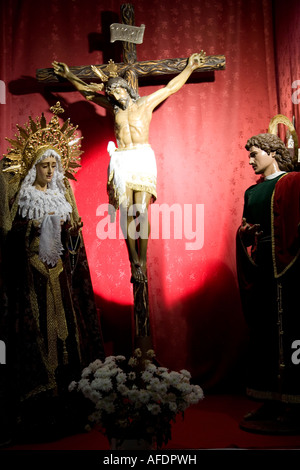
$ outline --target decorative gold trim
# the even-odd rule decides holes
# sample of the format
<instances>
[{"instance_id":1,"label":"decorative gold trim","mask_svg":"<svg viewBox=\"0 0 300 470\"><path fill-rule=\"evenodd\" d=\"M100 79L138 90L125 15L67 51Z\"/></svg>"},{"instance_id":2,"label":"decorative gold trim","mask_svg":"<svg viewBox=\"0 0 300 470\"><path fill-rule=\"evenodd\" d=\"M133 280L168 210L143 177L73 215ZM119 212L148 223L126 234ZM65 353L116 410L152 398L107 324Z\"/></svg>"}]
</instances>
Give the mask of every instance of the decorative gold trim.
<instances>
[{"instance_id":1,"label":"decorative gold trim","mask_svg":"<svg viewBox=\"0 0 300 470\"><path fill-rule=\"evenodd\" d=\"M277 281L277 315L278 337L278 351L279 355L278 360L278 385L281 393L282 385L282 378L283 380L282 373L285 368L284 354L283 339L284 332L283 327L283 316L284 310L283 312L282 295L282 290L283 288L281 282Z\"/></svg>"},{"instance_id":2,"label":"decorative gold trim","mask_svg":"<svg viewBox=\"0 0 300 470\"><path fill-rule=\"evenodd\" d=\"M61 259L59 259L57 265L53 268L48 269L36 254L30 258L30 264L41 274L47 279L47 326L48 348L48 362L50 367L53 371L58 367L57 348L57 338L61 339L65 345L66 338L68 337L68 331L64 308L60 290L59 275L63 272L63 267ZM65 350L64 357L64 362L67 362L67 353ZM39 316L39 311L34 314Z\"/></svg>"},{"instance_id":3,"label":"decorative gold trim","mask_svg":"<svg viewBox=\"0 0 300 470\"><path fill-rule=\"evenodd\" d=\"M108 78L117 78L118 76L118 66L116 65L112 59L110 59L107 66L103 70L99 67L92 65L91 64L91 68L96 75L105 83L110 79Z\"/></svg>"},{"instance_id":4,"label":"decorative gold trim","mask_svg":"<svg viewBox=\"0 0 300 470\"><path fill-rule=\"evenodd\" d=\"M275 134L273 135L278 135L278 124L282 124L286 126L289 130L293 138L294 142L294 157L298 158L298 149L299 147L298 136L296 132L295 128L291 121L285 116L281 114L276 114L271 120L269 124L268 131L268 133Z\"/></svg>"},{"instance_id":5,"label":"decorative gold trim","mask_svg":"<svg viewBox=\"0 0 300 470\"><path fill-rule=\"evenodd\" d=\"M253 259L249 254L247 249L244 243L240 232L240 227L238 230L238 236L240 240L240 242L242 246L242 248L247 257L247 258L253 266L258 267L258 266Z\"/></svg>"},{"instance_id":6,"label":"decorative gold trim","mask_svg":"<svg viewBox=\"0 0 300 470\"><path fill-rule=\"evenodd\" d=\"M121 146L121 148L119 147L115 149L116 152L120 152L124 151L133 150L139 149L147 147L149 148L150 147L151 149L151 145L146 143L147 144L137 144L131 147L122 148Z\"/></svg>"},{"instance_id":7,"label":"decorative gold trim","mask_svg":"<svg viewBox=\"0 0 300 470\"><path fill-rule=\"evenodd\" d=\"M272 252L273 266L274 274L274 278L277 279L284 275L296 261L299 258L300 254L300 249L298 252L290 263L284 268L282 272L278 273L276 262L275 245L274 223L274 198L276 186L276 184L272 194L271 201L271 236ZM278 181L282 178L288 175L288 173L284 173L278 180Z\"/></svg>"},{"instance_id":8,"label":"decorative gold trim","mask_svg":"<svg viewBox=\"0 0 300 470\"><path fill-rule=\"evenodd\" d=\"M266 391L261 391L249 388L246 388L246 393L249 397L254 398L260 400L264 400L266 399L280 401L286 403L300 403L300 395L293 395L276 392Z\"/></svg>"},{"instance_id":9,"label":"decorative gold trim","mask_svg":"<svg viewBox=\"0 0 300 470\"><path fill-rule=\"evenodd\" d=\"M112 170L108 178L107 185L107 191L110 197L108 202L113 205L117 210L121 204L126 200L126 193L120 195L117 187L114 183L114 171ZM146 192L152 195L154 202L157 198L157 193L154 187L156 184L156 179L157 178L153 177L153 182L149 176L143 177L139 176L141 179L150 180L149 184L134 183L126 181L126 187L135 191L139 191ZM113 191L113 198L110 196Z\"/></svg>"},{"instance_id":10,"label":"decorative gold trim","mask_svg":"<svg viewBox=\"0 0 300 470\"><path fill-rule=\"evenodd\" d=\"M131 189L135 191L139 191L146 192L150 194L156 199L157 197L157 193L152 186L147 185L137 184L129 182L129 184L127 181L126 186L130 189Z\"/></svg>"},{"instance_id":11,"label":"decorative gold trim","mask_svg":"<svg viewBox=\"0 0 300 470\"><path fill-rule=\"evenodd\" d=\"M9 183L10 185L16 182L22 181L32 167L44 151L48 149L53 149L60 155L62 164L66 177L75 180L74 173L81 165L79 164L80 156L83 152L80 150L82 137L78 137L75 133L78 127L71 124L69 119L60 126L58 115L65 112L58 101L55 106L50 108L54 115L48 124L47 123L44 114L34 122L29 115L29 122L23 128L18 125L19 135L15 135L16 139L6 139L11 145L11 147L4 156L5 157L2 171L13 175Z\"/></svg>"}]
</instances>

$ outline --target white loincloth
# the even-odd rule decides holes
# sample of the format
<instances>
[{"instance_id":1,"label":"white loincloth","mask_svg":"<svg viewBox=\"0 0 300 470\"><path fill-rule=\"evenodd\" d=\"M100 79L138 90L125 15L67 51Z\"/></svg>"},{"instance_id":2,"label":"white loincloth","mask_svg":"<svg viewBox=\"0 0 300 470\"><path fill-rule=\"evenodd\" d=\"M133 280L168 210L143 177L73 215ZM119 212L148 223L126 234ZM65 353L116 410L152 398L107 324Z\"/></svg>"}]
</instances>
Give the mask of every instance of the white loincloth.
<instances>
[{"instance_id":1,"label":"white loincloth","mask_svg":"<svg viewBox=\"0 0 300 470\"><path fill-rule=\"evenodd\" d=\"M110 161L108 169L108 180L107 187L109 198L109 204L116 209L126 200L126 187L138 191L149 192L152 196L152 202L154 202L157 196L156 190L157 174L156 160L154 152L149 144L141 145L132 149L118 150L113 142L109 142L107 149L110 156Z\"/></svg>"}]
</instances>

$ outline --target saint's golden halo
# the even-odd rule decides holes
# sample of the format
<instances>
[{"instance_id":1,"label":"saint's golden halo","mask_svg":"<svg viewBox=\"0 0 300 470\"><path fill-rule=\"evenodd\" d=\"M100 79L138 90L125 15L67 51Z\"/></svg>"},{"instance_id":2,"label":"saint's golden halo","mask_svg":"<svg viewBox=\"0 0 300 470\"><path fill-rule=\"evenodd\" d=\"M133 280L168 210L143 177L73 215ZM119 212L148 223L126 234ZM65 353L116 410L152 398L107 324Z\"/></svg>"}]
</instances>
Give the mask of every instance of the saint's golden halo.
<instances>
[{"instance_id":1,"label":"saint's golden halo","mask_svg":"<svg viewBox=\"0 0 300 470\"><path fill-rule=\"evenodd\" d=\"M70 123L70 119L67 119L61 126L59 122L58 115L65 111L60 105L60 101L49 109L54 115L47 125L43 112L41 117L37 117L35 121L29 115L29 122L23 127L16 125L19 131L19 135L15 134L15 139L6 138L11 145L11 147L4 156L3 167L2 171L14 175L10 182L23 180L25 176L46 149L54 149L61 157L61 161L64 171L65 176L70 179L76 180L74 174L80 166L80 157L83 152L80 150L82 137L78 137L76 133L77 127Z\"/></svg>"},{"instance_id":2,"label":"saint's golden halo","mask_svg":"<svg viewBox=\"0 0 300 470\"><path fill-rule=\"evenodd\" d=\"M298 138L295 128L293 124L286 116L281 114L276 114L270 121L268 129L268 133L275 134L273 135L278 135L278 125L281 124L285 125L288 128L289 132L293 139L294 145L294 157L297 158L298 154L299 145Z\"/></svg>"}]
</instances>

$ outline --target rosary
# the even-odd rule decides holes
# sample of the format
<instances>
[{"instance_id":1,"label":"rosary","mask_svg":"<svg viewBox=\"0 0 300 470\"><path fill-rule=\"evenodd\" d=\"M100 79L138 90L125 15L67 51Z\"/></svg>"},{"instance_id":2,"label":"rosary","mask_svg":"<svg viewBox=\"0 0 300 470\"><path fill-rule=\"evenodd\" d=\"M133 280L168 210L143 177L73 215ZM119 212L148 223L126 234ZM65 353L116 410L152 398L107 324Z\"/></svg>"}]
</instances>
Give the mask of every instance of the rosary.
<instances>
[{"instance_id":1,"label":"rosary","mask_svg":"<svg viewBox=\"0 0 300 470\"><path fill-rule=\"evenodd\" d=\"M79 232L76 238L76 240L74 245L73 242L73 238L75 239L75 238L70 235L68 243L68 250L70 254L71 266L71 273L73 274L74 271L77 264L78 258L78 256L76 257L81 247L81 239L80 232Z\"/></svg>"}]
</instances>

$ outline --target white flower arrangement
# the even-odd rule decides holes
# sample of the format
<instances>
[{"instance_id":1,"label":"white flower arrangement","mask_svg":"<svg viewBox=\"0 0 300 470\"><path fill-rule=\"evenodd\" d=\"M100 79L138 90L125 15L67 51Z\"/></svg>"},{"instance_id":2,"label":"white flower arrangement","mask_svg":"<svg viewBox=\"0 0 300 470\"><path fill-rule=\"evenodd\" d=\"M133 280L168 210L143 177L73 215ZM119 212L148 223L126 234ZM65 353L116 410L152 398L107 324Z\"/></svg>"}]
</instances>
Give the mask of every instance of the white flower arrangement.
<instances>
[{"instance_id":1,"label":"white flower arrangement","mask_svg":"<svg viewBox=\"0 0 300 470\"><path fill-rule=\"evenodd\" d=\"M104 362L97 359L82 371L81 378L78 382L73 381L69 386L69 392L79 392L94 404L94 410L89 417L91 423L100 425L104 433L110 440L115 437L119 439L130 438L139 438L151 441L155 437L157 448L161 448L171 437L171 422L175 420L177 413L184 415L184 411L190 406L195 404L203 399L203 392L200 386L190 384L191 375L187 370L171 371L164 367L156 366L152 361L155 355L153 349L147 352L148 359L144 359L140 349L136 349L128 361L124 356L108 356Z\"/></svg>"}]
</instances>

